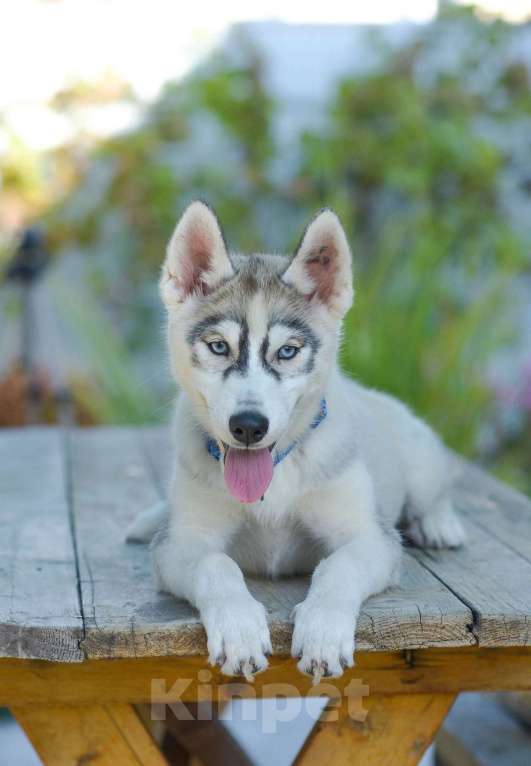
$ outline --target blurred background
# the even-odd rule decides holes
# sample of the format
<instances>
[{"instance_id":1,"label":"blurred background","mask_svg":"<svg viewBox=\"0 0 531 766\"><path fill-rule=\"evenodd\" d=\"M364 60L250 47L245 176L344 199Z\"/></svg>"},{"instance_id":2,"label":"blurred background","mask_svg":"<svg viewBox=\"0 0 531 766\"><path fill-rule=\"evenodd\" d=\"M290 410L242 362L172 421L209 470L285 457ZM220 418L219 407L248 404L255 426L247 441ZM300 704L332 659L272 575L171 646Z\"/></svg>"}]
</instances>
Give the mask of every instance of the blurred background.
<instances>
[{"instance_id":1,"label":"blurred background","mask_svg":"<svg viewBox=\"0 0 531 766\"><path fill-rule=\"evenodd\" d=\"M200 196L217 208L232 249L290 252L310 216L325 204L339 212L353 246L358 299L347 320L342 360L345 369L362 382L398 395L440 431L450 446L479 462L526 493L531 489L531 0L481 0L475 7L443 0L373 0L366 5L332 0L319 4L230 0L210 6L155 0L20 0L2 5L0 116L0 426L63 421L83 424L164 422L169 416L173 394L164 351L163 316L156 285L165 246L179 213L190 199Z\"/></svg>"},{"instance_id":2,"label":"blurred background","mask_svg":"<svg viewBox=\"0 0 531 766\"><path fill-rule=\"evenodd\" d=\"M332 0L319 10L304 4L227 2L215 8L182 7L164 0L130 3L119 0L23 0L3 7L0 108L0 425L16 425L36 420L54 421L65 415L82 423L131 423L165 421L171 408L172 390L165 361L161 309L155 286L165 246L179 212L197 195L216 207L233 249L290 251L314 210L329 204L341 215L353 245L358 301L348 319L343 354L343 367L362 382L397 394L442 432L450 446L482 462L524 491L531 492L531 43L531 0L484 0L476 7L432 0L375 0L365 10Z\"/></svg>"}]
</instances>

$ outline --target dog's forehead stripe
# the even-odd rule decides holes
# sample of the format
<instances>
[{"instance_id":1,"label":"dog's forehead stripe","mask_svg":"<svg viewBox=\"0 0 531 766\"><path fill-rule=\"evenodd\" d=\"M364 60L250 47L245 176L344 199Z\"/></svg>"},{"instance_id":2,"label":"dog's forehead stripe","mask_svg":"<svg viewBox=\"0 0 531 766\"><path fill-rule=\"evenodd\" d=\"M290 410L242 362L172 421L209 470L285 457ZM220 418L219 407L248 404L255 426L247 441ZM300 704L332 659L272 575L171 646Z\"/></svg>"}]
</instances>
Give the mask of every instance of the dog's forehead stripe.
<instances>
[{"instance_id":1,"label":"dog's forehead stripe","mask_svg":"<svg viewBox=\"0 0 531 766\"><path fill-rule=\"evenodd\" d=\"M320 345L318 337L301 315L306 310L306 304L300 304L298 296L286 292L285 287L274 289L279 278L275 276L267 285L259 284L253 271L248 269L249 260L243 274L241 272L223 288L219 291L217 300L212 301L211 314L199 320L191 329L187 336L188 342L192 345L209 329L228 321L234 322L238 327L238 357L222 372L225 380L234 372L242 376L248 374L249 370L257 364L277 380L281 380L283 374L269 363L268 357L272 344L279 342L271 339L271 330L276 327L285 327L302 340L311 352L303 371L309 373L314 367L316 354Z\"/></svg>"},{"instance_id":2,"label":"dog's forehead stripe","mask_svg":"<svg viewBox=\"0 0 531 766\"><path fill-rule=\"evenodd\" d=\"M266 297L262 291L257 291L247 303L246 314L251 338L260 342L266 334L268 330L269 315Z\"/></svg>"},{"instance_id":3,"label":"dog's forehead stripe","mask_svg":"<svg viewBox=\"0 0 531 766\"><path fill-rule=\"evenodd\" d=\"M280 380L281 376L279 372L273 367L269 363L267 359L269 348L269 337L267 334L262 343L260 351L260 356L262 365L266 372L272 375L276 380Z\"/></svg>"},{"instance_id":4,"label":"dog's forehead stripe","mask_svg":"<svg viewBox=\"0 0 531 766\"><path fill-rule=\"evenodd\" d=\"M241 375L245 375L248 369L249 361L249 328L246 318L241 318L240 323L241 327L239 337L238 352L238 356L234 363L223 372L223 378L226 379L231 373L236 372Z\"/></svg>"}]
</instances>

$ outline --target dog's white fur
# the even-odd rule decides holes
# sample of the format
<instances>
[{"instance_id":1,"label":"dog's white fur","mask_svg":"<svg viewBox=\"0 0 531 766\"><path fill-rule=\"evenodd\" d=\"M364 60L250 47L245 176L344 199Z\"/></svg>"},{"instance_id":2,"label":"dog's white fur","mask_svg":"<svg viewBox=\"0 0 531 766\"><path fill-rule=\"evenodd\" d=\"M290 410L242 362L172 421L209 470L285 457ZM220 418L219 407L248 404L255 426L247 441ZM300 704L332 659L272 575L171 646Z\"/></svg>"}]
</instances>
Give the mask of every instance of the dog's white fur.
<instances>
[{"instance_id":1,"label":"dog's white fur","mask_svg":"<svg viewBox=\"0 0 531 766\"><path fill-rule=\"evenodd\" d=\"M363 601L397 581L402 544L394 526L401 520L415 544L437 547L461 545L465 535L448 496L454 470L452 458L434 433L399 402L389 396L363 388L339 372L336 359L342 317L353 301L350 253L342 227L333 212L323 211L308 228L299 250L280 280L308 301L311 320L321 343L312 373L304 373L304 348L281 380L265 373L258 352L268 325L272 299L260 290L248 298L249 360L247 375L231 375L221 384L221 363L201 340L191 348L185 337L191 323L215 295L217 286L235 280L242 257L228 257L215 216L203 203L193 203L184 214L170 243L160 286L169 315L169 340L172 369L181 387L174 424L176 455L169 519L155 540L154 557L161 588L196 605L206 629L210 662L219 664L224 673L249 675L267 667L266 654L271 651L265 608L249 594L242 572L273 576L313 572L308 596L295 609L292 651L302 672L338 676L353 660L356 619ZM274 470L274 476L262 502L243 506L226 491L222 467L205 449L205 432L225 444L235 443L226 424L242 400L256 402L271 422L265 446L275 442L278 450L296 441L297 446ZM128 535L133 539L150 539L163 514L160 509L136 522ZM238 326L228 314L215 331L236 347ZM329 416L313 431L309 428L322 396L326 398ZM269 344L278 347L287 342L290 330L279 326ZM266 257L277 269L276 256Z\"/></svg>"}]
</instances>

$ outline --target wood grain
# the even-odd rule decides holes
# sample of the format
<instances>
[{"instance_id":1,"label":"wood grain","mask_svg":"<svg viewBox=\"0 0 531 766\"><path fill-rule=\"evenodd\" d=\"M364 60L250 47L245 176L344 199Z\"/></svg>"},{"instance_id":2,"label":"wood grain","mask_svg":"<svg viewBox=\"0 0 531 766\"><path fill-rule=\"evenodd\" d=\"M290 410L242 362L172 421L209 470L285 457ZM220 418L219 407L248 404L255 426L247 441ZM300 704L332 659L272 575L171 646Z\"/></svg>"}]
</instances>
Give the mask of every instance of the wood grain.
<instances>
[{"instance_id":1,"label":"wood grain","mask_svg":"<svg viewBox=\"0 0 531 766\"><path fill-rule=\"evenodd\" d=\"M499 540L516 554L531 563L531 499L502 483L472 464L466 464L463 474L455 488L455 498L457 507L475 524L481 527L492 536Z\"/></svg>"},{"instance_id":2,"label":"wood grain","mask_svg":"<svg viewBox=\"0 0 531 766\"><path fill-rule=\"evenodd\" d=\"M296 760L296 766L403 766L416 766L426 749L432 741L455 699L453 694L413 694L409 695L374 695L367 698L364 704L368 714L364 721L351 720L344 710L337 721L317 723Z\"/></svg>"},{"instance_id":3,"label":"wood grain","mask_svg":"<svg viewBox=\"0 0 531 766\"><path fill-rule=\"evenodd\" d=\"M118 428L99 428L74 431L70 436L70 453L72 477L72 502L75 521L85 625L85 634L82 647L87 657L129 657L164 654L168 655L193 653L201 650L203 631L196 612L191 606L157 590L149 551L146 546L125 545L125 529L134 517L157 501L158 495L136 432L132 429Z\"/></svg>"},{"instance_id":4,"label":"wood grain","mask_svg":"<svg viewBox=\"0 0 531 766\"><path fill-rule=\"evenodd\" d=\"M67 480L61 434L57 430L42 428L0 430L0 656L45 659L61 661L79 661L84 658L79 643L83 635L83 627L78 596L76 566L68 509Z\"/></svg>"},{"instance_id":5,"label":"wood grain","mask_svg":"<svg viewBox=\"0 0 531 766\"><path fill-rule=\"evenodd\" d=\"M71 507L69 516L67 479L61 435L52 429L5 432L0 437L0 530L0 655L68 660L163 656L189 656L206 652L205 634L196 612L189 604L157 591L148 546L124 544L124 532L130 520L165 495L173 455L167 429L99 428L73 431L68 438ZM474 468L467 467L454 493L469 532L469 543L463 551L406 551L400 585L370 599L363 607L357 627L357 649L385 651L474 645L495 646L529 645L530 639L531 599L531 503ZM274 582L249 577L250 591L267 606L275 653L289 653L292 627L291 610L306 594L308 578L294 578ZM75 530L79 575L78 583L71 528Z\"/></svg>"},{"instance_id":6,"label":"wood grain","mask_svg":"<svg viewBox=\"0 0 531 766\"><path fill-rule=\"evenodd\" d=\"M273 657L267 671L256 676L254 684L247 684L241 679L229 679L208 666L205 656L189 657L161 657L115 660L91 660L81 663L62 663L14 659L0 659L0 705L56 704L85 704L113 702L167 702L178 700L194 702L211 699L217 702L226 700L232 692L244 692L251 697L315 695L330 687L314 687L310 678L301 674L291 658ZM531 648L464 648L416 650L409 652L360 652L357 657L357 664L339 679L329 679L335 690L342 694L352 683L368 685L370 694L454 693L462 691L531 691Z\"/></svg>"},{"instance_id":7,"label":"wood grain","mask_svg":"<svg viewBox=\"0 0 531 766\"><path fill-rule=\"evenodd\" d=\"M469 517L464 518L468 539L466 547L457 551L416 551L415 555L419 562L446 584L471 609L475 618L471 629L479 646L527 646L531 644L531 563L520 557L482 527L473 523Z\"/></svg>"},{"instance_id":8,"label":"wood grain","mask_svg":"<svg viewBox=\"0 0 531 766\"><path fill-rule=\"evenodd\" d=\"M132 706L125 704L69 706L64 705L28 706L16 706L11 708L13 714L26 733L39 756L44 766L68 766L88 764L98 766L169 766L163 757Z\"/></svg>"}]
</instances>

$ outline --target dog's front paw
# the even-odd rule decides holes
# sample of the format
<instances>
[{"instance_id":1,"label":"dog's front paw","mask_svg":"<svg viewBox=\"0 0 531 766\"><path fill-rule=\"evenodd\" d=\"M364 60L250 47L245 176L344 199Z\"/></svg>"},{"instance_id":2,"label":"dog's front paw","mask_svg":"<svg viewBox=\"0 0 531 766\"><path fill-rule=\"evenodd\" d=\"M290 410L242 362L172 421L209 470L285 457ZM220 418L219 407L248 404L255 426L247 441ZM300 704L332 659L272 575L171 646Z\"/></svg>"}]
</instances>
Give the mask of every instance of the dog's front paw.
<instances>
[{"instance_id":1,"label":"dog's front paw","mask_svg":"<svg viewBox=\"0 0 531 766\"><path fill-rule=\"evenodd\" d=\"M354 612L345 605L329 606L306 600L297 605L294 610L295 622L292 643L292 656L299 658L298 668L304 673L312 676L315 683L319 683L321 677L336 677L342 675L344 668L353 666L354 638L356 620Z\"/></svg>"},{"instance_id":2,"label":"dog's front paw","mask_svg":"<svg viewBox=\"0 0 531 766\"><path fill-rule=\"evenodd\" d=\"M201 609L201 615L206 632L210 664L219 666L225 675L233 676L242 675L249 681L253 681L253 676L267 667L266 655L272 651L265 607L249 595L213 601Z\"/></svg>"}]
</instances>

